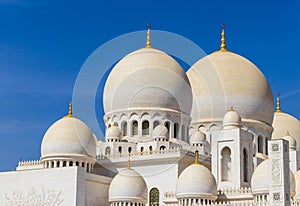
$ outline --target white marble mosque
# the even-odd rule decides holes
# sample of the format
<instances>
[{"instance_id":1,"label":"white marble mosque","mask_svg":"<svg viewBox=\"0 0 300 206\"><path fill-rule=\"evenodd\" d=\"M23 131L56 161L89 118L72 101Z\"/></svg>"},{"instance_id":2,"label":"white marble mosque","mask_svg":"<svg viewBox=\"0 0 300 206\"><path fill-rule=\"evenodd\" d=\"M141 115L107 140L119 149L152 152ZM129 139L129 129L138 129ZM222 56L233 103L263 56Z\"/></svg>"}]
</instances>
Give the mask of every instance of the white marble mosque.
<instances>
[{"instance_id":1,"label":"white marble mosque","mask_svg":"<svg viewBox=\"0 0 300 206\"><path fill-rule=\"evenodd\" d=\"M13 206L35 206L39 205L56 206L183 206L218 205L256 206L279 205L300 205L300 120L281 110L279 94L277 98L276 110L274 113L274 98L268 81L260 70L250 61L226 48L224 27L222 31L220 49L200 59L186 73L178 62L163 51L151 47L150 28L148 28L146 47L137 50L127 55L116 64L108 76L103 93L104 117L106 128L105 140L99 140L85 123L73 113L71 103L68 115L58 120L48 128L41 143L41 156L39 160L19 162L16 171L0 172L0 205Z\"/></svg>"}]
</instances>

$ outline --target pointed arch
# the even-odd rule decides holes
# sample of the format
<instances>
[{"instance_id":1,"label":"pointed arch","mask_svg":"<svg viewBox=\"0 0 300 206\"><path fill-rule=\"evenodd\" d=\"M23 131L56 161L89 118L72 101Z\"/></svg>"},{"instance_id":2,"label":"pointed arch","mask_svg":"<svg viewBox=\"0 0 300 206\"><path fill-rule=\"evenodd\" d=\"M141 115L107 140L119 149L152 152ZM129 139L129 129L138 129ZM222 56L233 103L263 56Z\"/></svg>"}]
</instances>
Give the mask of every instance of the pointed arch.
<instances>
[{"instance_id":1,"label":"pointed arch","mask_svg":"<svg viewBox=\"0 0 300 206\"><path fill-rule=\"evenodd\" d=\"M121 125L121 129L123 136L127 136L128 135L127 132L127 122L126 121L122 121Z\"/></svg>"},{"instance_id":2,"label":"pointed arch","mask_svg":"<svg viewBox=\"0 0 300 206\"><path fill-rule=\"evenodd\" d=\"M156 188L152 188L149 193L149 206L159 206L159 190Z\"/></svg>"},{"instance_id":3,"label":"pointed arch","mask_svg":"<svg viewBox=\"0 0 300 206\"><path fill-rule=\"evenodd\" d=\"M142 122L142 135L149 135L149 121L146 120Z\"/></svg>"},{"instance_id":4,"label":"pointed arch","mask_svg":"<svg viewBox=\"0 0 300 206\"><path fill-rule=\"evenodd\" d=\"M258 138L258 153L263 153L263 143L264 145L263 141L263 137L259 135Z\"/></svg>"},{"instance_id":5,"label":"pointed arch","mask_svg":"<svg viewBox=\"0 0 300 206\"><path fill-rule=\"evenodd\" d=\"M133 122L132 120L132 126L131 129L132 127L131 131L132 129L131 133L133 137L134 136L138 135L138 121L134 120Z\"/></svg>"},{"instance_id":6,"label":"pointed arch","mask_svg":"<svg viewBox=\"0 0 300 206\"><path fill-rule=\"evenodd\" d=\"M231 181L232 179L231 175L232 175L231 158L231 151L229 147L224 147L221 152L221 180L224 181Z\"/></svg>"},{"instance_id":7,"label":"pointed arch","mask_svg":"<svg viewBox=\"0 0 300 206\"><path fill-rule=\"evenodd\" d=\"M248 166L249 162L248 160L249 156L248 158L248 153L245 147L243 150L243 181L245 182L249 182L249 176L248 172L249 168Z\"/></svg>"},{"instance_id":8,"label":"pointed arch","mask_svg":"<svg viewBox=\"0 0 300 206\"><path fill-rule=\"evenodd\" d=\"M180 124L176 123L174 125L174 138L178 138L179 134L179 125Z\"/></svg>"}]
</instances>

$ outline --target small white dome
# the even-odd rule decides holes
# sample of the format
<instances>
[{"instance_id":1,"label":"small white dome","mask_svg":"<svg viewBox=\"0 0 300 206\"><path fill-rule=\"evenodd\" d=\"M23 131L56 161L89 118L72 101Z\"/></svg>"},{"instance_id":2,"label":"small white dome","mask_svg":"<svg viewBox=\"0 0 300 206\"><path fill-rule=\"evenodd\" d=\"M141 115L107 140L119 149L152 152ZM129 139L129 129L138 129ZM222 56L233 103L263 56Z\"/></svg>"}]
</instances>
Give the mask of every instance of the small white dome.
<instances>
[{"instance_id":1,"label":"small white dome","mask_svg":"<svg viewBox=\"0 0 300 206\"><path fill-rule=\"evenodd\" d=\"M197 198L215 200L217 197L217 186L216 181L214 177L210 171L204 166L200 164L192 164L183 171L179 176L176 188L176 197L181 199L188 198Z\"/></svg>"},{"instance_id":2,"label":"small white dome","mask_svg":"<svg viewBox=\"0 0 300 206\"><path fill-rule=\"evenodd\" d=\"M190 138L190 144L195 144L204 143L206 140L206 135L202 132L198 130L192 134Z\"/></svg>"},{"instance_id":3,"label":"small white dome","mask_svg":"<svg viewBox=\"0 0 300 206\"><path fill-rule=\"evenodd\" d=\"M298 149L297 147L296 149L299 151L300 151L300 121L291 115L280 111L278 111L274 113L274 120L272 125L274 129L273 133L272 134L272 139L280 139L284 136L285 136L287 131L289 131L289 134L296 140Z\"/></svg>"},{"instance_id":4,"label":"small white dome","mask_svg":"<svg viewBox=\"0 0 300 206\"><path fill-rule=\"evenodd\" d=\"M169 130L164 125L160 124L158 125L154 128L154 129L152 134L153 138L159 138L168 139L169 137Z\"/></svg>"},{"instance_id":5,"label":"small white dome","mask_svg":"<svg viewBox=\"0 0 300 206\"><path fill-rule=\"evenodd\" d=\"M292 150L296 150L296 148L297 144L295 139L289 134L289 132L287 132L287 134L282 138L288 141L289 143L289 149Z\"/></svg>"},{"instance_id":6,"label":"small white dome","mask_svg":"<svg viewBox=\"0 0 300 206\"><path fill-rule=\"evenodd\" d=\"M49 128L46 132L43 138L41 148L41 153L42 157L48 156L67 155L87 155L91 157L96 157L96 149L97 141L95 137L87 125L76 117L66 117L57 121L52 125Z\"/></svg>"},{"instance_id":7,"label":"small white dome","mask_svg":"<svg viewBox=\"0 0 300 206\"><path fill-rule=\"evenodd\" d=\"M106 140L116 140L121 141L123 137L121 130L116 126L114 125L110 127L106 130Z\"/></svg>"},{"instance_id":8,"label":"small white dome","mask_svg":"<svg viewBox=\"0 0 300 206\"><path fill-rule=\"evenodd\" d=\"M110 185L109 190L109 201L112 202L126 202L141 203L146 204L147 202L148 191L146 183L142 176L134 170L132 169L124 169L118 174L114 177Z\"/></svg>"},{"instance_id":9,"label":"small white dome","mask_svg":"<svg viewBox=\"0 0 300 206\"><path fill-rule=\"evenodd\" d=\"M264 160L255 170L252 176L251 182L251 186L253 194L255 195L264 194L268 194L269 192L270 185L269 181L270 176L269 175L269 159L265 160ZM290 193L292 198L295 194L295 179L293 174L291 170L290 171Z\"/></svg>"},{"instance_id":10,"label":"small white dome","mask_svg":"<svg viewBox=\"0 0 300 206\"><path fill-rule=\"evenodd\" d=\"M236 110L238 111L243 119L243 122L250 122L257 121L271 125L273 120L273 114L274 102L271 89L267 80L261 71L251 62L245 58L239 55L229 51L223 52L217 51L201 59L190 68L187 73L193 92L193 105L191 115L192 119L192 123L198 123L208 121L221 122L227 109L234 104Z\"/></svg>"},{"instance_id":11,"label":"small white dome","mask_svg":"<svg viewBox=\"0 0 300 206\"><path fill-rule=\"evenodd\" d=\"M237 113L239 112L237 112L232 109L231 110L227 112L224 116L223 121L223 128L226 129L230 129L240 127L241 123L241 118L239 114Z\"/></svg>"},{"instance_id":12,"label":"small white dome","mask_svg":"<svg viewBox=\"0 0 300 206\"><path fill-rule=\"evenodd\" d=\"M139 108L139 109L143 108L149 110L159 108L182 112L189 115L192 107L192 91L186 74L176 60L164 52L153 48L141 48L129 54L119 61L112 70L107 79L104 90L103 101L105 114L117 111Z\"/></svg>"}]
</instances>

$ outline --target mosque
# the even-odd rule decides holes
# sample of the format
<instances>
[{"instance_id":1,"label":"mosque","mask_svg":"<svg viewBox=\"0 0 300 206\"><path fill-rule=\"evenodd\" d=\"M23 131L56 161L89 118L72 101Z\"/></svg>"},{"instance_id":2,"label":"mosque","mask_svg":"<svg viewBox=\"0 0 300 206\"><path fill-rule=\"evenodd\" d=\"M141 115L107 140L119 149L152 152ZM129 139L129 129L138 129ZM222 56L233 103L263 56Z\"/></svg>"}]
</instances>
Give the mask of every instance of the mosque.
<instances>
[{"instance_id":1,"label":"mosque","mask_svg":"<svg viewBox=\"0 0 300 206\"><path fill-rule=\"evenodd\" d=\"M19 162L16 171L0 172L0 205L12 206L35 206L39 205L66 206L167 206L233 205L237 206L300 205L300 123L298 119L281 110L279 94L277 98L276 110L274 113L274 99L269 83L261 71L249 60L227 49L224 28L222 28L220 49L200 59L186 73L176 60L161 50L151 47L150 28L148 28L146 46L127 55L116 64L108 76L103 93L104 117L106 128L105 141L98 140L89 127L72 112L72 104L70 104L69 113L48 128L41 143L41 156L39 160Z\"/></svg>"}]
</instances>

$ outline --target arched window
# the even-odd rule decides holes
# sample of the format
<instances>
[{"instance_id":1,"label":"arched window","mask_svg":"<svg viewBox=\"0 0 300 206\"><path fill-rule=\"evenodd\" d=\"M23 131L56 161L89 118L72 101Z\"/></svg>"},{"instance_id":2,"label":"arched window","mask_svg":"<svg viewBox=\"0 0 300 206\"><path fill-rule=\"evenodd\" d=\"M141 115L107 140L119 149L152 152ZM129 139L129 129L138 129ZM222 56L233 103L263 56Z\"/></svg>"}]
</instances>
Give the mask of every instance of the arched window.
<instances>
[{"instance_id":1,"label":"arched window","mask_svg":"<svg viewBox=\"0 0 300 206\"><path fill-rule=\"evenodd\" d=\"M144 147L141 147L140 151L141 153L141 155L144 151Z\"/></svg>"},{"instance_id":2,"label":"arched window","mask_svg":"<svg viewBox=\"0 0 300 206\"><path fill-rule=\"evenodd\" d=\"M118 153L121 154L122 152L122 147L120 145L118 148Z\"/></svg>"},{"instance_id":3,"label":"arched window","mask_svg":"<svg viewBox=\"0 0 300 206\"><path fill-rule=\"evenodd\" d=\"M111 153L111 148L110 147L106 147L105 150L105 155L110 155Z\"/></svg>"},{"instance_id":4,"label":"arched window","mask_svg":"<svg viewBox=\"0 0 300 206\"><path fill-rule=\"evenodd\" d=\"M162 151L166 149L166 147L165 146L161 146L160 149L160 151Z\"/></svg>"},{"instance_id":5,"label":"arched window","mask_svg":"<svg viewBox=\"0 0 300 206\"><path fill-rule=\"evenodd\" d=\"M66 167L66 161L63 162L63 167Z\"/></svg>"},{"instance_id":6,"label":"arched window","mask_svg":"<svg viewBox=\"0 0 300 206\"><path fill-rule=\"evenodd\" d=\"M56 166L56 167L60 167L60 161L57 161Z\"/></svg>"},{"instance_id":7,"label":"arched window","mask_svg":"<svg viewBox=\"0 0 300 206\"><path fill-rule=\"evenodd\" d=\"M142 135L149 135L149 122L147 121L143 121L142 124Z\"/></svg>"},{"instance_id":8,"label":"arched window","mask_svg":"<svg viewBox=\"0 0 300 206\"><path fill-rule=\"evenodd\" d=\"M221 156L221 171L222 181L231 181L231 151L228 147L224 147L221 153L222 158Z\"/></svg>"},{"instance_id":9,"label":"arched window","mask_svg":"<svg viewBox=\"0 0 300 206\"><path fill-rule=\"evenodd\" d=\"M244 147L243 152L243 168L244 182L248 182L249 178L248 180L248 154L246 149Z\"/></svg>"},{"instance_id":10,"label":"arched window","mask_svg":"<svg viewBox=\"0 0 300 206\"><path fill-rule=\"evenodd\" d=\"M266 151L265 149L266 153L265 151L266 155L268 155L268 138L266 137L265 141L265 145Z\"/></svg>"},{"instance_id":11,"label":"arched window","mask_svg":"<svg viewBox=\"0 0 300 206\"><path fill-rule=\"evenodd\" d=\"M167 129L169 130L170 128L170 124L167 120L164 124Z\"/></svg>"},{"instance_id":12,"label":"arched window","mask_svg":"<svg viewBox=\"0 0 300 206\"><path fill-rule=\"evenodd\" d=\"M178 138L179 130L179 125L180 124L176 123L174 125L174 138Z\"/></svg>"},{"instance_id":13,"label":"arched window","mask_svg":"<svg viewBox=\"0 0 300 206\"><path fill-rule=\"evenodd\" d=\"M132 134L133 136L138 135L138 123L136 120L132 122Z\"/></svg>"},{"instance_id":14,"label":"arched window","mask_svg":"<svg viewBox=\"0 0 300 206\"><path fill-rule=\"evenodd\" d=\"M258 136L258 153L263 153L263 137L262 136Z\"/></svg>"},{"instance_id":15,"label":"arched window","mask_svg":"<svg viewBox=\"0 0 300 206\"><path fill-rule=\"evenodd\" d=\"M153 188L150 190L149 197L149 206L159 206L159 190L157 188Z\"/></svg>"},{"instance_id":16,"label":"arched window","mask_svg":"<svg viewBox=\"0 0 300 206\"><path fill-rule=\"evenodd\" d=\"M73 162L71 161L70 160L69 166L73 166Z\"/></svg>"},{"instance_id":17,"label":"arched window","mask_svg":"<svg viewBox=\"0 0 300 206\"><path fill-rule=\"evenodd\" d=\"M128 153L131 153L132 151L132 147L128 147Z\"/></svg>"},{"instance_id":18,"label":"arched window","mask_svg":"<svg viewBox=\"0 0 300 206\"><path fill-rule=\"evenodd\" d=\"M153 147L151 145L149 148L150 153L152 153Z\"/></svg>"},{"instance_id":19,"label":"arched window","mask_svg":"<svg viewBox=\"0 0 300 206\"><path fill-rule=\"evenodd\" d=\"M76 166L79 166L79 162L76 162Z\"/></svg>"},{"instance_id":20,"label":"arched window","mask_svg":"<svg viewBox=\"0 0 300 206\"><path fill-rule=\"evenodd\" d=\"M125 121L124 120L121 124L121 128L123 136L127 136L127 122Z\"/></svg>"},{"instance_id":21,"label":"arched window","mask_svg":"<svg viewBox=\"0 0 300 206\"><path fill-rule=\"evenodd\" d=\"M157 126L159 125L159 120L158 122L157 120L153 122L153 129Z\"/></svg>"},{"instance_id":22,"label":"arched window","mask_svg":"<svg viewBox=\"0 0 300 206\"><path fill-rule=\"evenodd\" d=\"M186 140L185 130L185 126L183 125L182 124L181 130L182 136L182 140Z\"/></svg>"},{"instance_id":23,"label":"arched window","mask_svg":"<svg viewBox=\"0 0 300 206\"><path fill-rule=\"evenodd\" d=\"M170 122L166 121L164 124L165 126L168 130L169 132L170 130Z\"/></svg>"}]
</instances>

